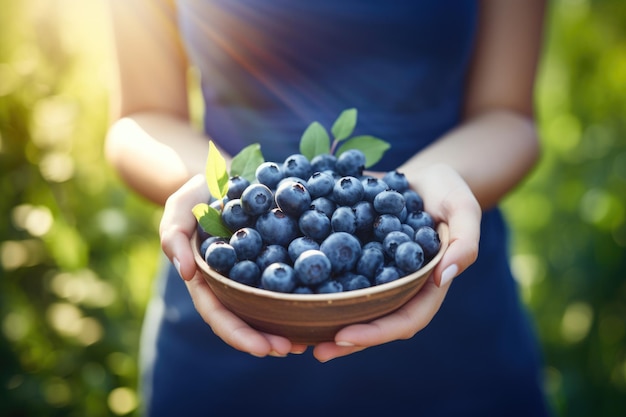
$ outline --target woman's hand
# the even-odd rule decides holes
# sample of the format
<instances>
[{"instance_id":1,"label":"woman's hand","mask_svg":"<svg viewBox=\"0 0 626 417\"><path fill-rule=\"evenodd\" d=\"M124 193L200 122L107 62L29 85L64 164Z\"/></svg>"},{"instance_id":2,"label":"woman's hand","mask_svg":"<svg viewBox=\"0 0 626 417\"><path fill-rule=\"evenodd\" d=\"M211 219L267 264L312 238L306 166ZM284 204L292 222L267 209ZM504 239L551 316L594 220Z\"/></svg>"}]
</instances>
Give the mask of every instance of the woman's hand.
<instances>
[{"instance_id":1,"label":"woman's hand","mask_svg":"<svg viewBox=\"0 0 626 417\"><path fill-rule=\"evenodd\" d=\"M449 227L449 246L439 263L420 292L399 310L366 324L351 325L340 330L335 337L335 341L319 344L314 349L314 356L322 362L395 340L411 338L430 322L441 306L452 280L476 260L480 233L481 209L469 187L459 174L447 165L440 164L427 167L407 175L412 186L422 197L425 203L425 210L432 215L436 222L445 221Z\"/></svg>"},{"instance_id":2,"label":"woman's hand","mask_svg":"<svg viewBox=\"0 0 626 417\"><path fill-rule=\"evenodd\" d=\"M221 304L197 269L191 247L191 238L196 229L196 220L191 211L195 204L209 201L209 195L204 176L198 175L192 178L168 198L160 225L160 235L162 249L184 279L197 311L217 336L236 349L261 357L268 355L277 356L284 356L290 353L301 353L306 350L306 346L293 344L286 338L257 331L249 326Z\"/></svg>"}]
</instances>

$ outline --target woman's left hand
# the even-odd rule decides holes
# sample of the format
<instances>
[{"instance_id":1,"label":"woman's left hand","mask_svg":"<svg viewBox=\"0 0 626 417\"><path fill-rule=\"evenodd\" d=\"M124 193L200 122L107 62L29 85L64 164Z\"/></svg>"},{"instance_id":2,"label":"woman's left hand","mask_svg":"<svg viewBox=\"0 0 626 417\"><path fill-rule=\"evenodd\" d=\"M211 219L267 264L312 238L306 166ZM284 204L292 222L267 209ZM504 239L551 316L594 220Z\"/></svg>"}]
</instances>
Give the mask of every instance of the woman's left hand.
<instances>
[{"instance_id":1,"label":"woman's left hand","mask_svg":"<svg viewBox=\"0 0 626 417\"><path fill-rule=\"evenodd\" d=\"M357 352L370 347L401 339L408 339L427 326L439 309L445 297L453 278L472 264L477 259L482 209L467 184L457 172L447 165L440 164L424 168L409 178L411 185L422 197L425 203L425 210L432 215L436 222L446 222L449 227L449 245L442 259L418 294L397 311L368 323L348 326L340 330L335 336L335 341L318 344L314 349L314 356L322 362Z\"/></svg>"}]
</instances>

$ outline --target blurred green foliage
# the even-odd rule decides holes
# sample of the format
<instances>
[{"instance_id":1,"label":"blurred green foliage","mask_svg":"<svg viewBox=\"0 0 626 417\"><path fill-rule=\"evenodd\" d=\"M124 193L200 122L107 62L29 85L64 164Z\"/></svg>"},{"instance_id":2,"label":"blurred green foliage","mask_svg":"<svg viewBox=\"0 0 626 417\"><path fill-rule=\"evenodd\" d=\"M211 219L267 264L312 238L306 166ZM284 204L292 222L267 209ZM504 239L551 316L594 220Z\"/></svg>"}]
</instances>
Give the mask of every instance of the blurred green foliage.
<instances>
[{"instance_id":1,"label":"blurred green foliage","mask_svg":"<svg viewBox=\"0 0 626 417\"><path fill-rule=\"evenodd\" d=\"M129 193L104 162L102 146L107 126L110 53L102 4L97 1L48 0L0 1L0 212L4 220L0 225L0 416L100 416L137 414L137 349L142 316L161 257L156 231L161 210ZM546 386L558 416L626 416L626 4L617 0L563 0L550 3L546 42L537 91L538 119L544 151L542 160L530 177L502 203L512 227L512 265L523 295L536 321L546 357Z\"/></svg>"}]
</instances>

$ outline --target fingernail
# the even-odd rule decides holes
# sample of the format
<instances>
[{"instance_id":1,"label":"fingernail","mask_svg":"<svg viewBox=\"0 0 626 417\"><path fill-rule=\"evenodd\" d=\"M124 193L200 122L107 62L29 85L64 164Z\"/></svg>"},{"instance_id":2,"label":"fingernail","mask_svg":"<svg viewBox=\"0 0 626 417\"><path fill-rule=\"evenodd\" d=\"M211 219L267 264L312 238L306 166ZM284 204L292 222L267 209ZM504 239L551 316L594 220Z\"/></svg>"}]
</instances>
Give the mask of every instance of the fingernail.
<instances>
[{"instance_id":1,"label":"fingernail","mask_svg":"<svg viewBox=\"0 0 626 417\"><path fill-rule=\"evenodd\" d=\"M269 354L269 356L276 357L285 357L288 355L281 354L277 352L272 350Z\"/></svg>"},{"instance_id":2,"label":"fingernail","mask_svg":"<svg viewBox=\"0 0 626 417\"><path fill-rule=\"evenodd\" d=\"M173 264L179 275L182 277L182 275L180 269L180 263L179 261L175 256L172 261Z\"/></svg>"},{"instance_id":3,"label":"fingernail","mask_svg":"<svg viewBox=\"0 0 626 417\"><path fill-rule=\"evenodd\" d=\"M346 341L339 341L335 343L337 346L346 347L351 347L355 346L354 344Z\"/></svg>"},{"instance_id":4,"label":"fingernail","mask_svg":"<svg viewBox=\"0 0 626 417\"><path fill-rule=\"evenodd\" d=\"M458 267L456 264L452 264L445 269L442 274L441 279L440 287L446 286L457 274L458 272Z\"/></svg>"}]
</instances>

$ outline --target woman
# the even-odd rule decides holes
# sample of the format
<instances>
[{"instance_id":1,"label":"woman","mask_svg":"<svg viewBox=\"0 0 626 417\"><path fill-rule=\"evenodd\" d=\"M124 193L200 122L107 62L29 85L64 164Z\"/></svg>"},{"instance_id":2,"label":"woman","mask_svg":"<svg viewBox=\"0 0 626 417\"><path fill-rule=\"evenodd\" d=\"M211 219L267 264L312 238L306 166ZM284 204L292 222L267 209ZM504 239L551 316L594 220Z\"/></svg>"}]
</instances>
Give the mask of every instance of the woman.
<instances>
[{"instance_id":1,"label":"woman","mask_svg":"<svg viewBox=\"0 0 626 417\"><path fill-rule=\"evenodd\" d=\"M326 414L451 416L547 415L547 409L541 389L541 363L536 342L507 264L506 229L496 204L527 175L538 158L538 142L533 120L533 84L540 50L544 2L511 0L394 2L364 1L207 0L203 1L133 0L110 2L119 68L119 93L114 123L107 138L107 157L134 191L165 207L160 230L162 248L170 261L147 313L142 343L142 390L146 415L313 415ZM372 170L380 172L397 169L405 174L433 217L450 225L450 247L423 290L398 311L368 324L349 326L338 332L333 342L319 344L309 351L280 336L261 333L246 325L218 302L194 266L189 240L196 226L190 207L209 198L203 176L209 137L230 157L249 143L260 143L266 160L279 161L298 150L299 136L312 120L329 126L341 111L351 106L359 109L358 133L373 134L391 143L391 148ZM188 108L187 76L190 65L199 70L205 110L202 133L192 127Z\"/></svg>"}]
</instances>

